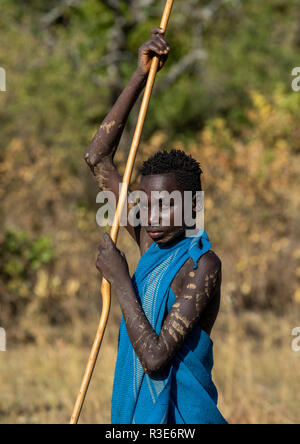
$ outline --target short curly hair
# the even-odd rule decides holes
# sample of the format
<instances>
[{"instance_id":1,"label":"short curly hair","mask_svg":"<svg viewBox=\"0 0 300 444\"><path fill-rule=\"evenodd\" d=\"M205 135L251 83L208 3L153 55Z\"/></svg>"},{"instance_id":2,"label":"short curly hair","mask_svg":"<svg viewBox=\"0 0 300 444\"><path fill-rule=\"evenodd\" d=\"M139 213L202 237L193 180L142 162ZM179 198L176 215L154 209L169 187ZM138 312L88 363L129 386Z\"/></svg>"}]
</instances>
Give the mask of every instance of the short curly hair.
<instances>
[{"instance_id":1,"label":"short curly hair","mask_svg":"<svg viewBox=\"0 0 300 444\"><path fill-rule=\"evenodd\" d=\"M202 191L201 178L202 170L199 163L191 155L187 155L184 151L174 149L170 151L164 150L158 152L145 161L140 169L140 174L143 176L158 174L164 174L174 172L176 176L179 186L181 186L183 190L195 193L198 191Z\"/></svg>"}]
</instances>

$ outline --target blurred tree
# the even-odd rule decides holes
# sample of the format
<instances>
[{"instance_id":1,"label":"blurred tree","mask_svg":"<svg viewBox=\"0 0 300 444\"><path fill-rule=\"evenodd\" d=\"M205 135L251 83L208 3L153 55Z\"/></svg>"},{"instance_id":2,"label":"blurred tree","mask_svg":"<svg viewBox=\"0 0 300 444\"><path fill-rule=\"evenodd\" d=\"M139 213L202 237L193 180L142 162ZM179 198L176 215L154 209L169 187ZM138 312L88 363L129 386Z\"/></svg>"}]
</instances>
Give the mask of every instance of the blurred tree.
<instances>
[{"instance_id":1,"label":"blurred tree","mask_svg":"<svg viewBox=\"0 0 300 444\"><path fill-rule=\"evenodd\" d=\"M157 0L124 1L106 0L57 0L47 4L32 0L28 2L2 0L1 31L0 40L1 46L0 65L8 68L8 93L1 96L0 124L3 129L2 140L4 144L16 135L26 137L34 135L49 146L73 151L78 156L117 97L135 68L138 48L143 41L149 38L149 30L158 25L163 3ZM231 127L238 132L240 125L248 122L245 109L250 103L249 90L256 89L270 95L278 82L288 84L287 80L296 58L295 37L298 27L298 6L295 0L268 0L264 2L257 0L176 0L167 38L173 48L166 69L159 75L144 133L146 141L154 131L163 129L167 132L170 139L186 140L195 138L195 134L212 116L219 115L226 118ZM136 114L129 121L128 132L134 126ZM122 145L128 145L127 137Z\"/></svg>"},{"instance_id":2,"label":"blurred tree","mask_svg":"<svg viewBox=\"0 0 300 444\"><path fill-rule=\"evenodd\" d=\"M135 69L138 48L149 36L150 29L158 25L164 3L160 0L54 0L50 2L35 0L1 0L0 32L0 64L7 72L7 92L0 94L0 211L1 217L0 240L0 301L11 301L12 307L22 298L22 317L31 336L37 312L45 322L59 320L95 312L95 295L98 290L97 272L91 280L90 271L99 230L94 223L96 190L82 156L95 131ZM140 160L163 147L183 147L203 163L206 183L210 198L206 201L211 232L222 254L226 256L228 282L224 292L234 299L236 307L282 308L282 254L287 259L293 245L295 261L299 261L299 131L300 94L291 92L291 69L298 65L299 33L299 0L176 0L167 36L171 46L171 53L167 66L158 76L143 135ZM290 302L299 294L300 270L291 260L285 269L286 300ZM121 143L120 170L124 167L131 132L136 122L137 106L131 116ZM12 237L25 251L10 252L7 243Z\"/></svg>"}]
</instances>

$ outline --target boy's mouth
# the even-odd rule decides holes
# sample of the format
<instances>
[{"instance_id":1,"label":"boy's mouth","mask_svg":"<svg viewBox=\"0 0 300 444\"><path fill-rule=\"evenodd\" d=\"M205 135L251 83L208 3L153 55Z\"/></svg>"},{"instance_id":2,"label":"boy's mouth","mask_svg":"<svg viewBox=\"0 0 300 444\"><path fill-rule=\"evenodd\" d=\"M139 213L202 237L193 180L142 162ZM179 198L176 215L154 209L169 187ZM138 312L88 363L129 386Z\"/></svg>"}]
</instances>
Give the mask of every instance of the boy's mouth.
<instances>
[{"instance_id":1,"label":"boy's mouth","mask_svg":"<svg viewBox=\"0 0 300 444\"><path fill-rule=\"evenodd\" d=\"M147 232L152 239L155 239L161 237L164 233L164 232L160 230L161 231L157 230L147 230Z\"/></svg>"}]
</instances>

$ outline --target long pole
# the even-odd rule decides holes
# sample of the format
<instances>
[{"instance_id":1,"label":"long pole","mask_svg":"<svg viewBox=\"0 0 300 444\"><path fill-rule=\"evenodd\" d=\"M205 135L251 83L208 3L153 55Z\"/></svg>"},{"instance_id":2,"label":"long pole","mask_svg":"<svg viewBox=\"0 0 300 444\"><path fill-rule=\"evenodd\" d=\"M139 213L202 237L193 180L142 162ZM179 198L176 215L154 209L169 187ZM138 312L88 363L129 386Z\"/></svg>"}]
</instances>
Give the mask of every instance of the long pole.
<instances>
[{"instance_id":1,"label":"long pole","mask_svg":"<svg viewBox=\"0 0 300 444\"><path fill-rule=\"evenodd\" d=\"M159 58L156 56L153 58L140 110L137 124L129 154L128 159L123 178L123 184L120 193L118 204L114 218L113 225L110 234L112 239L116 244L119 230L120 219L126 200L135 160L140 141L145 120L159 64ZM97 359L107 323L111 304L111 290L110 283L103 278L101 287L102 303L102 311L95 339L91 350L90 355L82 382L80 390L76 401L71 419L69 424L77 424L83 405ZM166 31L167 26L173 6L174 0L167 0L161 22L160 27Z\"/></svg>"}]
</instances>

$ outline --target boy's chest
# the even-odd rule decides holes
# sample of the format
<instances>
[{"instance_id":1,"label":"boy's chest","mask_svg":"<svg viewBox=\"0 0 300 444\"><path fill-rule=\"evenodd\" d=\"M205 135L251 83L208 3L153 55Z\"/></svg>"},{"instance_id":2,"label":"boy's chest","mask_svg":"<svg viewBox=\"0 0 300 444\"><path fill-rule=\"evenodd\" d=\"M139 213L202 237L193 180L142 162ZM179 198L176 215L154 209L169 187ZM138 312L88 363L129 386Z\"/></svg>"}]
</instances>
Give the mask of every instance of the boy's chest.
<instances>
[{"instance_id":1,"label":"boy's chest","mask_svg":"<svg viewBox=\"0 0 300 444\"><path fill-rule=\"evenodd\" d=\"M177 273L171 284L171 287L174 292L175 296L177 297L181 294L183 287L185 281L188 275L193 269L194 262L190 257L183 265ZM153 241L146 232L145 230L142 230L141 237L141 254L145 253L153 242Z\"/></svg>"},{"instance_id":2,"label":"boy's chest","mask_svg":"<svg viewBox=\"0 0 300 444\"><path fill-rule=\"evenodd\" d=\"M176 298L180 295L182 291L184 286L184 282L185 282L190 272L193 271L194 262L190 257L180 269L177 273L171 284L171 287L176 297ZM148 235L145 230L142 230L141 235L141 254L144 254L148 249L154 242Z\"/></svg>"}]
</instances>

